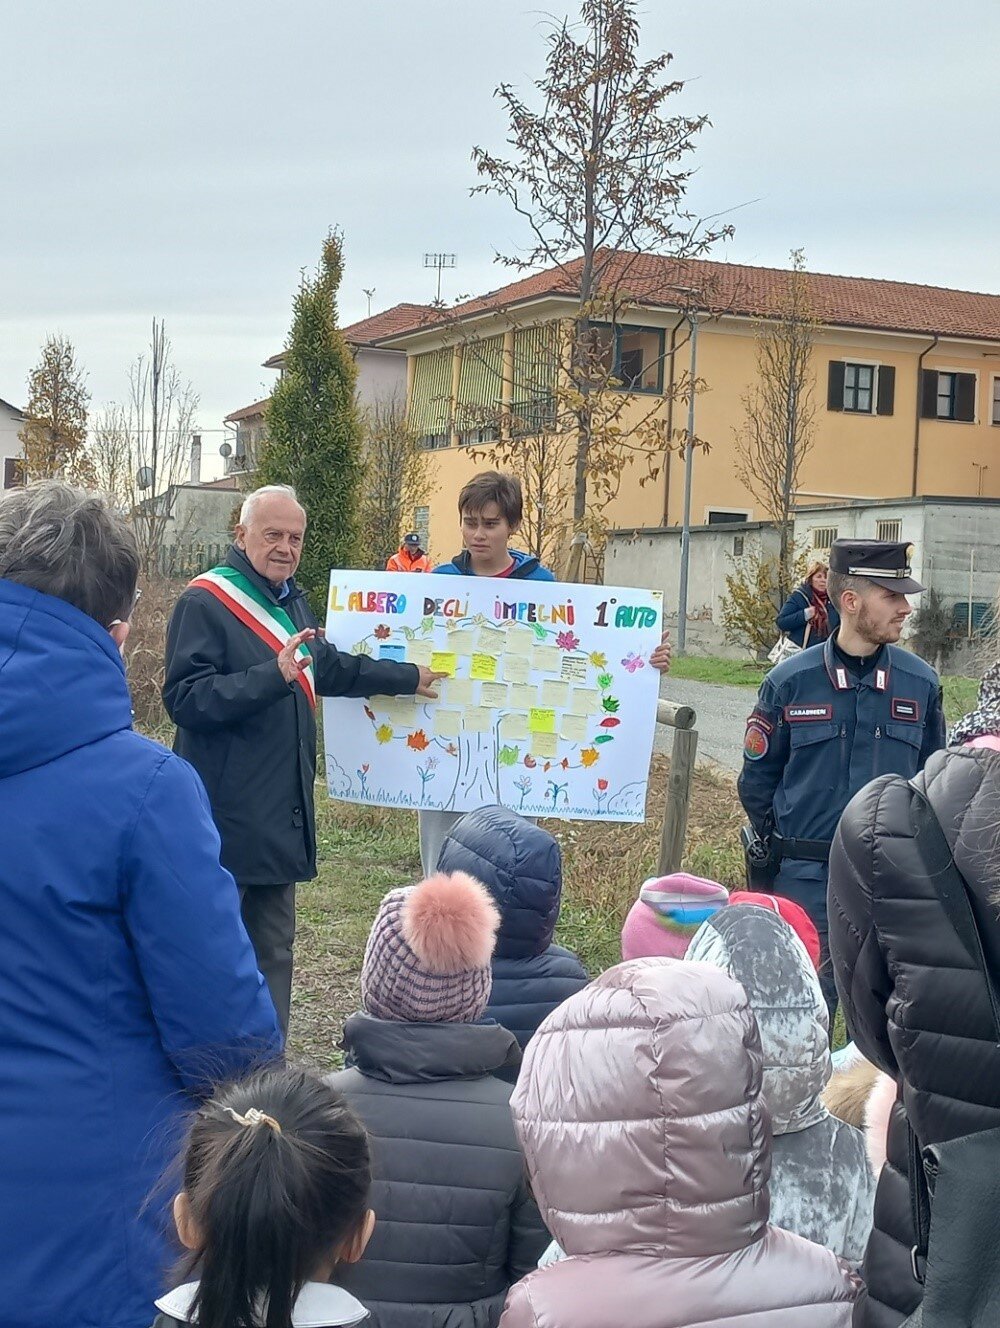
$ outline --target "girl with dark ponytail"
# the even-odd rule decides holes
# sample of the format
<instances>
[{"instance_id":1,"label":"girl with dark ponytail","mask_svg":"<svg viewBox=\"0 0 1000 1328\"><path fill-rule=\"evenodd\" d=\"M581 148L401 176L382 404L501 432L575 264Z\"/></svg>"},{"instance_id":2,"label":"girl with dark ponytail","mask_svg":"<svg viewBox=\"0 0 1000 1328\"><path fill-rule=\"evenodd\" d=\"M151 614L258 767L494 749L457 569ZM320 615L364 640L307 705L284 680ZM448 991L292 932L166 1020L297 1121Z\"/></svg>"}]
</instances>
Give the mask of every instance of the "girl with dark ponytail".
<instances>
[{"instance_id":1,"label":"girl with dark ponytail","mask_svg":"<svg viewBox=\"0 0 1000 1328\"><path fill-rule=\"evenodd\" d=\"M184 1266L184 1277L198 1276L156 1302L161 1313L152 1328L176 1328L187 1323L202 1328L325 1328L360 1323L368 1314L359 1301L328 1280L340 1264L359 1260L374 1228L374 1214L368 1207L371 1173L367 1132L341 1095L310 1074L271 1068L220 1091L199 1110L190 1131L184 1161L183 1186L173 1205L179 1239L191 1253Z\"/></svg>"}]
</instances>

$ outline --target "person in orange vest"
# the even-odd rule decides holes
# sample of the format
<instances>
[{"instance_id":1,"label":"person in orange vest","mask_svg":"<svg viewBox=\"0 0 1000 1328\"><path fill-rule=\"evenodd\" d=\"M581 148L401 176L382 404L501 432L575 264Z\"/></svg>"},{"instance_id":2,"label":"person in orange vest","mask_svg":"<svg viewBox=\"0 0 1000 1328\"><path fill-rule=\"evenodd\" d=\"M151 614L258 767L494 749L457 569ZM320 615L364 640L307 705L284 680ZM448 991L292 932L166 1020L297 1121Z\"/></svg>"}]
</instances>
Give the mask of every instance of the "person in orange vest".
<instances>
[{"instance_id":1,"label":"person in orange vest","mask_svg":"<svg viewBox=\"0 0 1000 1328\"><path fill-rule=\"evenodd\" d=\"M420 535L414 531L405 535L398 551L387 560L386 570L393 572L429 572L431 568L430 560L422 548Z\"/></svg>"}]
</instances>

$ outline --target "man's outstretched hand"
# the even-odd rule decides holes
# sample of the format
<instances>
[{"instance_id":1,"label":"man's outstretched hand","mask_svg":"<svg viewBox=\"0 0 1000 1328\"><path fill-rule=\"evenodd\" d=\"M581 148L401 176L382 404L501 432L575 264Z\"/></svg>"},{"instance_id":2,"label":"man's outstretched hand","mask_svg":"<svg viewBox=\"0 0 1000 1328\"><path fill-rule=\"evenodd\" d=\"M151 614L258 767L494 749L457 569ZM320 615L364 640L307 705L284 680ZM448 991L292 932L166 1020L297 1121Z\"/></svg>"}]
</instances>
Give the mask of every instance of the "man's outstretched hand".
<instances>
[{"instance_id":1,"label":"man's outstretched hand","mask_svg":"<svg viewBox=\"0 0 1000 1328\"><path fill-rule=\"evenodd\" d=\"M290 685L294 684L302 671L312 662L310 657L301 657L296 655L296 651L300 645L315 638L317 634L315 629L308 628L289 638L287 643L277 656L278 665L284 679Z\"/></svg>"},{"instance_id":2,"label":"man's outstretched hand","mask_svg":"<svg viewBox=\"0 0 1000 1328\"><path fill-rule=\"evenodd\" d=\"M419 682L415 695L434 700L438 699L439 693L433 689L436 683L451 676L447 673L435 672L424 666L418 666Z\"/></svg>"}]
</instances>

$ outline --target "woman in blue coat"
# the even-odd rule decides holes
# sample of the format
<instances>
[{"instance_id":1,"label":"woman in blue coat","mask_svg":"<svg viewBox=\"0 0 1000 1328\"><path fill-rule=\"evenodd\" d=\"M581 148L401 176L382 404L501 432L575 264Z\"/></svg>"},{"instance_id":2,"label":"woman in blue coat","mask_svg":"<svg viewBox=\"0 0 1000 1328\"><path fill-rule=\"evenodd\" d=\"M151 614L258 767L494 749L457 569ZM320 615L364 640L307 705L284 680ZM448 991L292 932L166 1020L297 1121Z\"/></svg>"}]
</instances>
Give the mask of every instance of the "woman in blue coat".
<instances>
[{"instance_id":1,"label":"woman in blue coat","mask_svg":"<svg viewBox=\"0 0 1000 1328\"><path fill-rule=\"evenodd\" d=\"M274 1010L241 922L235 883L219 862L219 841L199 779L187 763L132 730L130 701L121 654L135 600L139 559L131 533L99 499L49 481L0 499L0 1174L0 1276L4 1328L148 1328L176 1251L165 1235L169 1191L158 1184L177 1148L187 1113L216 1080L236 1076L281 1049Z\"/></svg>"},{"instance_id":2,"label":"woman in blue coat","mask_svg":"<svg viewBox=\"0 0 1000 1328\"><path fill-rule=\"evenodd\" d=\"M468 813L455 824L441 850L437 869L444 873L465 872L486 886L500 910L501 921L492 963L493 988L486 1014L514 1034L522 1050L545 1017L556 1007L590 981L576 954L552 942L561 903L562 871L560 848L549 832L504 807L493 806Z\"/></svg>"},{"instance_id":3,"label":"woman in blue coat","mask_svg":"<svg viewBox=\"0 0 1000 1328\"><path fill-rule=\"evenodd\" d=\"M816 561L809 565L805 579L789 596L777 616L776 624L780 632L785 633L797 646L812 645L823 642L837 629L840 621L838 611L827 595L827 579L828 567L824 562Z\"/></svg>"}]
</instances>

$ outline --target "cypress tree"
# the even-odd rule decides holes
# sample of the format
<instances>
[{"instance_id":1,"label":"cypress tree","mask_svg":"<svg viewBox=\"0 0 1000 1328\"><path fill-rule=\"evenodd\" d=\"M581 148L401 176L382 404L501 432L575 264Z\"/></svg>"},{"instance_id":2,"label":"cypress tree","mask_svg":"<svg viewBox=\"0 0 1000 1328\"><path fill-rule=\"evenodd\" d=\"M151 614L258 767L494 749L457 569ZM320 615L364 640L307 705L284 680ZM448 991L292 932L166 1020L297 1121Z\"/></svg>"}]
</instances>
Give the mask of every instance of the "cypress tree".
<instances>
[{"instance_id":1,"label":"cypress tree","mask_svg":"<svg viewBox=\"0 0 1000 1328\"><path fill-rule=\"evenodd\" d=\"M276 384L266 416L267 436L262 448L257 484L292 484L306 512L308 525L298 577L321 621L325 620L325 604L331 568L351 566L354 561L356 504L361 472L362 427L355 399L356 367L350 350L337 326L337 295L343 271L342 236L336 230L327 235L318 269L312 277L304 275L294 301L292 322L282 379Z\"/></svg>"}]
</instances>

